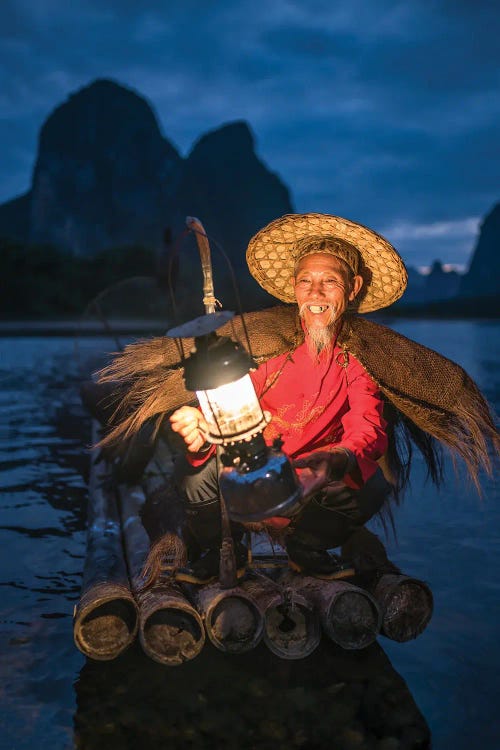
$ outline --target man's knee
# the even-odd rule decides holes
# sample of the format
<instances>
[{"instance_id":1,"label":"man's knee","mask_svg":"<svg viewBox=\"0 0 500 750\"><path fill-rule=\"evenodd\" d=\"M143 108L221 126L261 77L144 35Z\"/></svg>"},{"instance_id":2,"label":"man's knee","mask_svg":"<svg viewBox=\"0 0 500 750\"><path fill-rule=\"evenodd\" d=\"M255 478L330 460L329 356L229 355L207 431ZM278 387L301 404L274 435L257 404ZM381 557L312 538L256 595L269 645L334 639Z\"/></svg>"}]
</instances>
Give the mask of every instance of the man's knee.
<instances>
[{"instance_id":1,"label":"man's knee","mask_svg":"<svg viewBox=\"0 0 500 750\"><path fill-rule=\"evenodd\" d=\"M358 513L354 492L341 482L336 482L335 487L331 486L328 491L313 497L297 518L293 519L293 537L302 544L319 549L333 548L341 545L350 535L356 527Z\"/></svg>"},{"instance_id":2,"label":"man's knee","mask_svg":"<svg viewBox=\"0 0 500 750\"><path fill-rule=\"evenodd\" d=\"M380 510L391 492L391 486L385 479L380 469L368 481L361 490L353 490L342 482L333 483L312 499L297 518L293 522L293 536L303 543L313 547L326 549L343 545L351 535Z\"/></svg>"},{"instance_id":3,"label":"man's knee","mask_svg":"<svg viewBox=\"0 0 500 750\"><path fill-rule=\"evenodd\" d=\"M378 469L373 476L369 478L362 488L357 493L357 504L359 517L358 520L360 525L364 524L380 511L389 498L393 490L392 486L385 478L381 470L382 469Z\"/></svg>"},{"instance_id":4,"label":"man's knee","mask_svg":"<svg viewBox=\"0 0 500 750\"><path fill-rule=\"evenodd\" d=\"M174 469L174 477L176 485L184 501L189 505L196 505L210 503L219 500L219 489L216 462L215 457L210 458L201 466L195 467L189 462L185 456L180 456L176 461Z\"/></svg>"}]
</instances>

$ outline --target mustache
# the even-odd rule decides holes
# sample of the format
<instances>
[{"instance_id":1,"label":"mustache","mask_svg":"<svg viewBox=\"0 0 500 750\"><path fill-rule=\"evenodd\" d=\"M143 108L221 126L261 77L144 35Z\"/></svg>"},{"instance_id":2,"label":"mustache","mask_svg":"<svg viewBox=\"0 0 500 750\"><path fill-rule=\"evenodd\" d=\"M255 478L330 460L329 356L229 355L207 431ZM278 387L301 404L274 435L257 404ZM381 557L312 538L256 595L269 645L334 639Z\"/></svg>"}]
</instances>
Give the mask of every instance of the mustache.
<instances>
[{"instance_id":1,"label":"mustache","mask_svg":"<svg viewBox=\"0 0 500 750\"><path fill-rule=\"evenodd\" d=\"M329 318L326 323L326 327L327 327L333 324L336 318L337 308L334 304L330 303L321 303L321 307L327 307L330 313ZM312 303L303 302L299 307L299 316L303 319L306 311L308 307Z\"/></svg>"}]
</instances>

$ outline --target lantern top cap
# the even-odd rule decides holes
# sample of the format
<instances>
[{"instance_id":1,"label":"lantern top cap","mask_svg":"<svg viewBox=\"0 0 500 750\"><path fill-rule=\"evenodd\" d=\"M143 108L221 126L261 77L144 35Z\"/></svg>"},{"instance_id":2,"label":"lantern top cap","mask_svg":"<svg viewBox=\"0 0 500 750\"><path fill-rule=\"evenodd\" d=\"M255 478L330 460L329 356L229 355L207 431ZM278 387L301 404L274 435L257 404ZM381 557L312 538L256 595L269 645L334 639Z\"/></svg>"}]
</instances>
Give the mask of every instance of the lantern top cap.
<instances>
[{"instance_id":1,"label":"lantern top cap","mask_svg":"<svg viewBox=\"0 0 500 750\"><path fill-rule=\"evenodd\" d=\"M231 311L218 311L200 316L168 330L165 335L171 338L182 338L197 337L207 335L215 331L227 322L235 317L235 313Z\"/></svg>"},{"instance_id":2,"label":"lantern top cap","mask_svg":"<svg viewBox=\"0 0 500 750\"><path fill-rule=\"evenodd\" d=\"M195 339L196 348L184 362L184 376L187 389L193 391L211 390L238 380L255 368L256 363L244 348L227 337L220 337L215 333L208 335L201 336Z\"/></svg>"}]
</instances>

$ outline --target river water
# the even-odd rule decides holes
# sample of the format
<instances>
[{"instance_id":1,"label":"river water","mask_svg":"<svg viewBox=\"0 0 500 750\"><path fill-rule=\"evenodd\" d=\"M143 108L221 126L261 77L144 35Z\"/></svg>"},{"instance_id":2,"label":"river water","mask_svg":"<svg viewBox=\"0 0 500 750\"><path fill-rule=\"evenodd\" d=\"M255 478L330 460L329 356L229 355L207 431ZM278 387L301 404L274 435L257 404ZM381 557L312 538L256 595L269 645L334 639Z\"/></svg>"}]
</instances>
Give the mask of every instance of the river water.
<instances>
[{"instance_id":1,"label":"river water","mask_svg":"<svg viewBox=\"0 0 500 750\"><path fill-rule=\"evenodd\" d=\"M252 718L248 696L236 686L227 656L208 654L203 678L193 662L180 668L165 668L155 664L133 649L127 658L106 664L86 662L72 641L72 610L78 598L85 551L85 516L90 424L79 403L78 384L82 376L102 363L104 354L117 348L115 342L106 338L0 337L0 697L0 748L12 750L37 749L169 747L241 747L234 715L245 714L247 723L262 722L262 715ZM424 479L422 461L416 455L411 491L396 514L397 539L388 538L389 555L405 571L430 583L435 597L435 614L426 631L414 642L399 645L380 637L380 646L404 680L431 730L434 750L497 749L500 745L500 718L496 699L500 669L500 511L498 487L492 478L483 478L483 495L480 499L461 474L448 467L446 484L439 493ZM500 324L492 321L397 321L391 324L402 333L437 350L461 364L477 382L495 409L500 410ZM256 671L246 688L272 715L264 721L265 742L254 739L247 747L283 747L287 741L279 726L284 701L296 703L295 716L308 716L309 733L297 726L295 747L318 748L329 746L316 731L321 717L336 710L336 688L325 688L317 671L318 694L284 682L295 679L290 667L273 665L281 680L273 688L259 680L258 668L267 669L262 656L255 656L253 667ZM198 705L207 703L211 692L218 694L217 715L204 716L204 735L192 730L194 694ZM173 686L166 706L160 693L165 685ZM364 747L351 731L349 747ZM230 728L211 732L210 721ZM192 682L199 679L200 689L193 694ZM240 660L241 669L248 669L248 661ZM217 743L207 741L219 731Z\"/></svg>"}]
</instances>

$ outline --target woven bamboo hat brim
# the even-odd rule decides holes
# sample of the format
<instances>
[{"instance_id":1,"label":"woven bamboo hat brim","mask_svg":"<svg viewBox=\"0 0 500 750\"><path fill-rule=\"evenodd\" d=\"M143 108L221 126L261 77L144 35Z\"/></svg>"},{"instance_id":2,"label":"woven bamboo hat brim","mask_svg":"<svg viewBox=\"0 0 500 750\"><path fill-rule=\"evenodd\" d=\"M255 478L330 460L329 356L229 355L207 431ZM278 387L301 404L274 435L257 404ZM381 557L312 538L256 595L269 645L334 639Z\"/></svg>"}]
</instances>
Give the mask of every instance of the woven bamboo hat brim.
<instances>
[{"instance_id":1,"label":"woven bamboo hat brim","mask_svg":"<svg viewBox=\"0 0 500 750\"><path fill-rule=\"evenodd\" d=\"M407 285L407 271L401 258L392 245L382 236L362 225L337 216L315 213L289 214L273 221L263 228L250 240L246 255L250 273L267 292L284 302L295 302L294 290L291 282L297 258L304 254L300 249L301 241L310 236L315 238L322 237L334 238L348 243L358 251L360 263L358 272L363 278L363 285L352 306L360 312L369 312L386 307L401 297Z\"/></svg>"}]
</instances>

